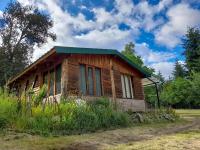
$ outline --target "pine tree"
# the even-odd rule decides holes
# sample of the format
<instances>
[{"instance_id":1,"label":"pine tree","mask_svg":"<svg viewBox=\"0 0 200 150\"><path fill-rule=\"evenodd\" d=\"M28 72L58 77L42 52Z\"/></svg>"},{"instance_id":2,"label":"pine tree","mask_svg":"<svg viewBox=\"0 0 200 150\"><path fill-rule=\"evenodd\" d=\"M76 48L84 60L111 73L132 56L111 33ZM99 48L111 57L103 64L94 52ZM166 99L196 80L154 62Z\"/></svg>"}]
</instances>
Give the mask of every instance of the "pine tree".
<instances>
[{"instance_id":1,"label":"pine tree","mask_svg":"<svg viewBox=\"0 0 200 150\"><path fill-rule=\"evenodd\" d=\"M186 65L189 71L190 72L194 71L195 72L200 72L200 30L197 28L189 28L187 32L186 37L183 41L183 43L185 50L184 55L185 53L186 61Z\"/></svg>"},{"instance_id":2,"label":"pine tree","mask_svg":"<svg viewBox=\"0 0 200 150\"><path fill-rule=\"evenodd\" d=\"M175 79L179 77L183 77L182 78L186 76L186 72L182 64L181 64L177 61L176 60L175 67L173 72L173 76Z\"/></svg>"}]
</instances>

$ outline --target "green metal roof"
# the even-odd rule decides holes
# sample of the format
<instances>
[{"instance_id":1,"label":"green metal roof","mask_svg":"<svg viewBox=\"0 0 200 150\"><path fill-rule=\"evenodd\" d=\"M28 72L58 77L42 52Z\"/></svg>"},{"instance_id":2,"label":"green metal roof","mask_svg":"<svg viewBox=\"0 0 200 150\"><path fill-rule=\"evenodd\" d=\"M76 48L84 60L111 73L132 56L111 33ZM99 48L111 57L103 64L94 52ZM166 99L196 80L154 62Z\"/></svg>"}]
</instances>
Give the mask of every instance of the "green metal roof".
<instances>
[{"instance_id":1,"label":"green metal roof","mask_svg":"<svg viewBox=\"0 0 200 150\"><path fill-rule=\"evenodd\" d=\"M73 54L102 54L115 55L117 56L126 62L131 66L136 69L143 74L144 77L150 77L151 75L142 68L136 64L134 63L129 59L122 54L118 51L113 49L104 49L92 48L88 48L72 47L67 47L55 46L54 48L56 51L56 53Z\"/></svg>"}]
</instances>

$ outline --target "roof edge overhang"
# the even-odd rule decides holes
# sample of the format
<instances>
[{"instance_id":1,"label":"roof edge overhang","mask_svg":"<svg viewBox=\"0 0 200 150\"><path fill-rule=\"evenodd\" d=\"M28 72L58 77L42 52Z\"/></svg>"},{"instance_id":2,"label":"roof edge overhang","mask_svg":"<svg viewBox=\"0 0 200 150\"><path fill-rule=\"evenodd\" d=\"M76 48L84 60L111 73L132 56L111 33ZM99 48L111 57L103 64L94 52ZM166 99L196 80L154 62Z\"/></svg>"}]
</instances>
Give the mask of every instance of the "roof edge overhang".
<instances>
[{"instance_id":1,"label":"roof edge overhang","mask_svg":"<svg viewBox=\"0 0 200 150\"><path fill-rule=\"evenodd\" d=\"M20 77L30 70L37 65L43 60L50 56L51 55L56 52L54 48L54 47L51 49L43 55L30 65L28 66L21 72L14 77L9 79L7 82L7 85L11 84L13 82Z\"/></svg>"}]
</instances>

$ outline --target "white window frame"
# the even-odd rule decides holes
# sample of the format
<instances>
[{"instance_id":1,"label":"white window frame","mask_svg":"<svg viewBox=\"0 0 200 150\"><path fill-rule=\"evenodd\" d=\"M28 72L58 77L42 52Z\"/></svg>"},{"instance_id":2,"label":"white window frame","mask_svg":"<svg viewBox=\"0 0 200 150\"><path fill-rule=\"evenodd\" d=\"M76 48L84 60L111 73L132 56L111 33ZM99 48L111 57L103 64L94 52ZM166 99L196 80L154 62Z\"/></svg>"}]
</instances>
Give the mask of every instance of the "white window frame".
<instances>
[{"instance_id":1,"label":"white window frame","mask_svg":"<svg viewBox=\"0 0 200 150\"><path fill-rule=\"evenodd\" d=\"M121 75L122 92L122 97L128 99L133 99L134 98L133 87L132 79L130 75L122 74Z\"/></svg>"}]
</instances>

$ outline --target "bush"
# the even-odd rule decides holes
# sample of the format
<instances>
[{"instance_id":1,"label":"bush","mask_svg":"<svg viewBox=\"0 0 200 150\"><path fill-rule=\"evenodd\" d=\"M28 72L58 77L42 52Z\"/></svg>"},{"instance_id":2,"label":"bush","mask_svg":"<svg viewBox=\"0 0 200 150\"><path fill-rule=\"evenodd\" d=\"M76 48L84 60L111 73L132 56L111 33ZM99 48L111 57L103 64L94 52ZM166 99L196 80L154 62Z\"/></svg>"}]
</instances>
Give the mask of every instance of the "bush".
<instances>
[{"instance_id":1,"label":"bush","mask_svg":"<svg viewBox=\"0 0 200 150\"><path fill-rule=\"evenodd\" d=\"M162 102L165 106L168 105L172 106L174 108L200 108L200 91L199 93L200 85L200 73L193 73L188 79L184 78L178 78L164 85L164 86L163 90L161 94L161 98Z\"/></svg>"}]
</instances>

